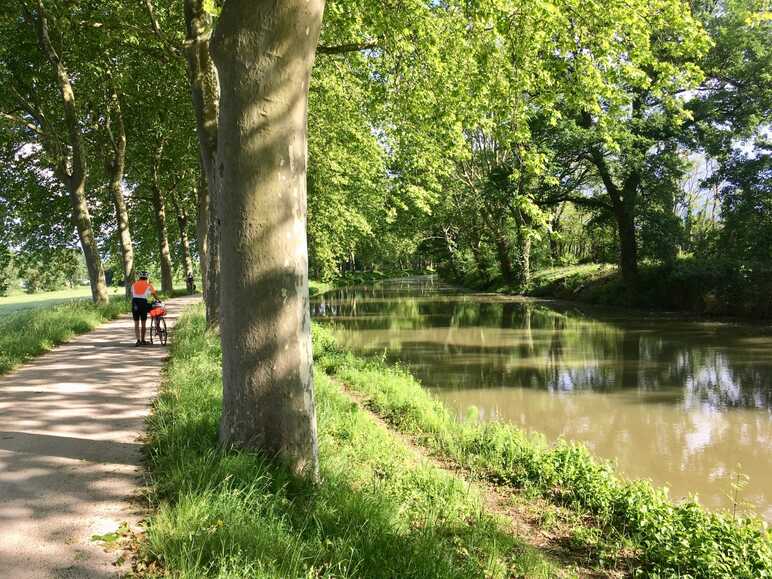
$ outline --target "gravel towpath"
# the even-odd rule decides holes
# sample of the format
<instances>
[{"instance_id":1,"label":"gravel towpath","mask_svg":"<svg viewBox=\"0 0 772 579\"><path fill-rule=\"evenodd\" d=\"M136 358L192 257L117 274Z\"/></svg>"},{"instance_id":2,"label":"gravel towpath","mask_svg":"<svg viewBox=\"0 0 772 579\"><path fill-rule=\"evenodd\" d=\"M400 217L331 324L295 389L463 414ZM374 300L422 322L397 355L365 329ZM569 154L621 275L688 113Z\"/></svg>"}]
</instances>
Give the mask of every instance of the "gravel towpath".
<instances>
[{"instance_id":1,"label":"gravel towpath","mask_svg":"<svg viewBox=\"0 0 772 579\"><path fill-rule=\"evenodd\" d=\"M141 433L160 380L161 370L167 355L165 346L134 347L133 324L130 315L105 324L92 332L84 334L0 378L0 578L102 578L119 576L120 569L114 565L118 553L104 550L104 545L91 537L115 532L124 521L134 527L142 515L134 498L141 485ZM171 326L184 307L201 299L195 296L169 300L167 323Z\"/></svg>"}]
</instances>

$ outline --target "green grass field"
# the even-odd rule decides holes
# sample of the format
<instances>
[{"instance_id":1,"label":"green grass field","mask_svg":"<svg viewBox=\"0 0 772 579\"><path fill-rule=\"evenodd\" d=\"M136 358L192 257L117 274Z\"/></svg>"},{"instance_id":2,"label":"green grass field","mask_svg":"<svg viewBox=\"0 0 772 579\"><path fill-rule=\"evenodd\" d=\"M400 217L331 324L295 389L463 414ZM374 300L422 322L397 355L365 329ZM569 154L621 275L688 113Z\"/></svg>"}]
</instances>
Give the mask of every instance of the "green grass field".
<instances>
[{"instance_id":1,"label":"green grass field","mask_svg":"<svg viewBox=\"0 0 772 579\"><path fill-rule=\"evenodd\" d=\"M81 287L56 291L31 294L21 293L15 293L5 297L0 297L0 317L13 312L26 309L31 309L51 306L79 299L91 299L91 291L89 286L81 286ZM110 296L121 295L123 291L123 288L110 287L108 290Z\"/></svg>"}]
</instances>

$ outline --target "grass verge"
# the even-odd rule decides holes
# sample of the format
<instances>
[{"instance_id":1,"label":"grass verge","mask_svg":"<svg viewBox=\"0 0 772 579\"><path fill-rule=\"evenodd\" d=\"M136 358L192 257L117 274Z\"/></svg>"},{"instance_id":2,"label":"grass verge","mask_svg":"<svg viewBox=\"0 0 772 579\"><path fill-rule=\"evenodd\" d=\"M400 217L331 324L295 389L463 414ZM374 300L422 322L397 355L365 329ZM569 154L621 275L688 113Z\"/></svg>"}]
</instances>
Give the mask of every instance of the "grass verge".
<instances>
[{"instance_id":1,"label":"grass verge","mask_svg":"<svg viewBox=\"0 0 772 579\"><path fill-rule=\"evenodd\" d=\"M601 549L610 544L632 549L635 554L635 572L656 577L732 577L745 578L772 577L772 534L758 518L735 519L727 515L708 512L692 501L674 505L664 489L656 489L647 481L626 481L617 476L609 464L594 459L582 445L563 441L549 447L543 438L528 435L514 426L501 423L460 422L440 403L431 397L410 374L402 369L387 367L381 361L361 359L339 349L328 330L315 327L314 346L317 367L345 382L349 388L366 396L369 407L398 430L412 435L432 451L495 483L518 489L591 517L591 528L581 527L584 541Z\"/></svg>"},{"instance_id":2,"label":"grass verge","mask_svg":"<svg viewBox=\"0 0 772 579\"><path fill-rule=\"evenodd\" d=\"M104 305L99 305L83 300L42 308L19 311L3 317L0 321L0 374L6 373L24 362L49 350L55 346L69 340L74 336L92 330L102 323L130 310L128 302L121 298L117 298Z\"/></svg>"},{"instance_id":3,"label":"grass verge","mask_svg":"<svg viewBox=\"0 0 772 579\"><path fill-rule=\"evenodd\" d=\"M221 409L221 351L217 337L207 333L200 307L183 315L176 325L170 360L160 394L148 423L147 461L150 484L149 498L154 510L140 548L139 566L147 576L157 563L164 572L175 577L384 577L552 577L569 574L508 533L505 522L485 512L478 492L457 478L420 460L393 434L382 430L323 373L317 372L316 393L322 483L315 487L293 478L278 465L254 453L220 451L217 446L217 425Z\"/></svg>"}]
</instances>

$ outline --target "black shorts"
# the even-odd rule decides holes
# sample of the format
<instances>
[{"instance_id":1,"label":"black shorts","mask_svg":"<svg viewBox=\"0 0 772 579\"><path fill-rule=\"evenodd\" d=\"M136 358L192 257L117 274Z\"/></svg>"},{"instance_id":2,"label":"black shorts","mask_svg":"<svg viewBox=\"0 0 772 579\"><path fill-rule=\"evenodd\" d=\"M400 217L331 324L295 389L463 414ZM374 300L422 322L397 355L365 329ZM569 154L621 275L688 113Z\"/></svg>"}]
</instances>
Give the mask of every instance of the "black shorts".
<instances>
[{"instance_id":1,"label":"black shorts","mask_svg":"<svg viewBox=\"0 0 772 579\"><path fill-rule=\"evenodd\" d=\"M140 321L138 320L146 321L150 307L148 301L144 298L132 298L132 314L134 321Z\"/></svg>"}]
</instances>

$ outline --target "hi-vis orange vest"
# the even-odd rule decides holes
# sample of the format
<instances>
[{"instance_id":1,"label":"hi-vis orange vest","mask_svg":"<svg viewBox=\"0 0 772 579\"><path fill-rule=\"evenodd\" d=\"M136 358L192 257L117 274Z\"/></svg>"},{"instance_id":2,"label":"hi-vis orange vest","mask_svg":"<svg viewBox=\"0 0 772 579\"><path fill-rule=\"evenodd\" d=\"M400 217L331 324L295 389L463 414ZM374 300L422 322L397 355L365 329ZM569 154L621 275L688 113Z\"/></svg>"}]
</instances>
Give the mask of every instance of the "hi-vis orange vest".
<instances>
[{"instance_id":1,"label":"hi-vis orange vest","mask_svg":"<svg viewBox=\"0 0 772 579\"><path fill-rule=\"evenodd\" d=\"M151 295L156 291L151 284L146 280L140 279L131 285L132 298L142 298L148 300Z\"/></svg>"}]
</instances>

